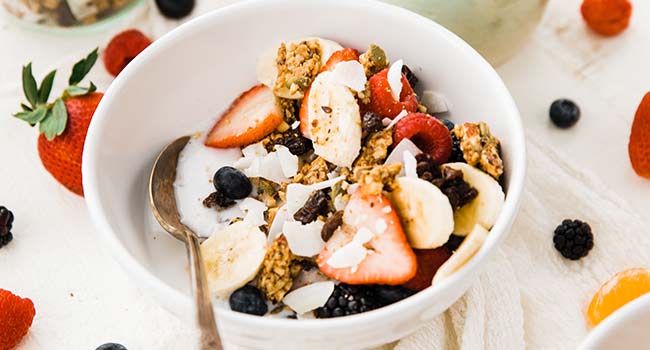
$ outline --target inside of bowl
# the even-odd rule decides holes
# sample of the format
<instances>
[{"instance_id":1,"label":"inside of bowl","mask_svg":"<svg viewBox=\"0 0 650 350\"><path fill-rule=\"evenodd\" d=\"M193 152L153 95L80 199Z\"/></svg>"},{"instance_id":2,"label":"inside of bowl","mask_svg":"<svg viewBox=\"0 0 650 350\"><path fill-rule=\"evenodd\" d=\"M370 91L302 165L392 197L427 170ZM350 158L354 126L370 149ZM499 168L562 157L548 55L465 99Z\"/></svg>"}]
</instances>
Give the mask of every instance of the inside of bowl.
<instances>
[{"instance_id":1,"label":"inside of bowl","mask_svg":"<svg viewBox=\"0 0 650 350\"><path fill-rule=\"evenodd\" d=\"M206 127L225 109L238 94L256 83L255 68L258 55L281 40L318 36L338 41L343 45L363 50L374 42L385 49L391 61L402 58L420 80L420 89L429 89L444 94L449 104L451 121L486 121L495 135L501 139L507 175L513 172L512 155L518 151L511 140L520 136L512 125L518 117L513 109L509 95L496 75L480 58L466 53L467 47L436 30L431 30L432 23L422 21L406 22L399 16L382 15L381 19L358 20L373 10L362 7L370 5L350 5L350 11L343 11L339 8L310 7L306 2L293 2L294 14L281 6L259 4L254 16L246 7L239 7L189 24L188 28L157 42L125 70L105 98L100 130L95 133L97 144L102 145L95 154L97 194L112 230L120 242L137 261L166 284L184 293L189 293L184 246L158 227L150 213L147 198L148 175L154 158L163 146L179 136L206 131ZM509 188L510 183L507 179L504 187Z\"/></svg>"}]
</instances>

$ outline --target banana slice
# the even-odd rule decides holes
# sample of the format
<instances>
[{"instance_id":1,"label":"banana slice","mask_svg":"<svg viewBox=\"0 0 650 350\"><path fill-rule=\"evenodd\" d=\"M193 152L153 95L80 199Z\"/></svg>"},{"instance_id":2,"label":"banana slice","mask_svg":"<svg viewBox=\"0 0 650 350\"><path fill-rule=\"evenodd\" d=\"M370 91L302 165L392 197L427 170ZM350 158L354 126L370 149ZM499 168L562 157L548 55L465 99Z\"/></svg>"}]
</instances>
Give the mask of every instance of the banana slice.
<instances>
[{"instance_id":1,"label":"banana slice","mask_svg":"<svg viewBox=\"0 0 650 350\"><path fill-rule=\"evenodd\" d=\"M264 52L259 58L256 68L256 74L259 82L273 89L278 74L276 64L276 60L279 44ZM326 39L314 37L310 37L289 41L285 44L296 43L307 40L318 40L321 48L321 65L325 65L325 64L333 52L343 49L343 48L339 43Z\"/></svg>"},{"instance_id":2,"label":"banana slice","mask_svg":"<svg viewBox=\"0 0 650 350\"><path fill-rule=\"evenodd\" d=\"M307 123L308 133L313 143L315 154L338 166L345 167L350 167L358 155L361 148L361 136L362 132L359 106L352 92L345 86L332 81L332 72L323 72L317 76L311 86L309 95L307 99Z\"/></svg>"},{"instance_id":3,"label":"banana slice","mask_svg":"<svg viewBox=\"0 0 650 350\"><path fill-rule=\"evenodd\" d=\"M454 233L461 236L465 236L473 230L476 224L480 224L487 229L491 229L497 220L504 204L505 195L499 183L489 175L480 170L465 163L450 163L443 166L462 171L464 180L478 191L478 196L471 202L461 208L454 213L455 225Z\"/></svg>"},{"instance_id":4,"label":"banana slice","mask_svg":"<svg viewBox=\"0 0 650 350\"><path fill-rule=\"evenodd\" d=\"M201 248L207 280L210 290L218 296L224 296L252 280L256 275L266 254L266 235L257 227L251 226L242 222L237 222L216 233L201 244Z\"/></svg>"},{"instance_id":5,"label":"banana slice","mask_svg":"<svg viewBox=\"0 0 650 350\"><path fill-rule=\"evenodd\" d=\"M471 259L482 246L489 232L482 226L477 224L459 247L453 254L438 270L434 276L432 283L433 285L450 276L457 271Z\"/></svg>"},{"instance_id":6,"label":"banana slice","mask_svg":"<svg viewBox=\"0 0 650 350\"><path fill-rule=\"evenodd\" d=\"M439 247L448 241L454 229L454 221L453 210L447 197L435 186L429 182L418 178L401 177L397 179L398 186L391 194L391 201L396 207L411 246L418 249L431 249Z\"/></svg>"}]
</instances>

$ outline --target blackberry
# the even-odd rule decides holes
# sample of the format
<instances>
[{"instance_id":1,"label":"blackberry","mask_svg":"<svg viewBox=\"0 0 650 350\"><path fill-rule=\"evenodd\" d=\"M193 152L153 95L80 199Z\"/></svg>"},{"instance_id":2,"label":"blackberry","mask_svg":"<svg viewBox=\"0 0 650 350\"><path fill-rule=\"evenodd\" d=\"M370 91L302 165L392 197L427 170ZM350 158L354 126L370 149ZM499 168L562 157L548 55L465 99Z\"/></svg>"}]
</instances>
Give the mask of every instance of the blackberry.
<instances>
[{"instance_id":1,"label":"blackberry","mask_svg":"<svg viewBox=\"0 0 650 350\"><path fill-rule=\"evenodd\" d=\"M126 350L128 349L124 346L120 344L114 343L105 343L107 344L100 345L100 346L95 349L97 350Z\"/></svg>"},{"instance_id":2,"label":"blackberry","mask_svg":"<svg viewBox=\"0 0 650 350\"><path fill-rule=\"evenodd\" d=\"M216 190L221 192L230 199L242 199L247 197L252 192L252 183L244 173L234 167L228 166L224 166L215 173L213 180L213 184Z\"/></svg>"},{"instance_id":3,"label":"blackberry","mask_svg":"<svg viewBox=\"0 0 650 350\"><path fill-rule=\"evenodd\" d=\"M573 220L565 219L555 230L553 240L555 248L566 258L572 260L578 260L588 255L589 251L593 248L594 243L593 239L593 235L590 225L579 220Z\"/></svg>"},{"instance_id":4,"label":"blackberry","mask_svg":"<svg viewBox=\"0 0 650 350\"><path fill-rule=\"evenodd\" d=\"M325 305L316 309L315 313L317 318L327 318L338 317L367 312L382 306L381 302L375 295L370 286L356 285L350 285L343 283L339 283L335 288L333 292L328 299Z\"/></svg>"},{"instance_id":5,"label":"blackberry","mask_svg":"<svg viewBox=\"0 0 650 350\"><path fill-rule=\"evenodd\" d=\"M362 120L362 139L364 139L373 133L383 130L384 126L382 122L382 118L377 114L370 112L368 112L363 115Z\"/></svg>"},{"instance_id":6,"label":"blackberry","mask_svg":"<svg viewBox=\"0 0 650 350\"><path fill-rule=\"evenodd\" d=\"M415 88L419 81L417 77L410 69L407 65L403 65L401 70L402 74L404 74L409 84L412 88Z\"/></svg>"},{"instance_id":7,"label":"blackberry","mask_svg":"<svg viewBox=\"0 0 650 350\"><path fill-rule=\"evenodd\" d=\"M13 239L13 235L11 231L14 219L13 213L4 206L0 206L0 248L8 244Z\"/></svg>"},{"instance_id":8,"label":"blackberry","mask_svg":"<svg viewBox=\"0 0 650 350\"><path fill-rule=\"evenodd\" d=\"M303 207L298 210L293 216L295 220L300 222L305 225L314 221L318 218L319 215L327 215L329 208L329 202L330 198L324 190L320 190L312 193L311 195Z\"/></svg>"},{"instance_id":9,"label":"blackberry","mask_svg":"<svg viewBox=\"0 0 650 350\"><path fill-rule=\"evenodd\" d=\"M237 203L232 199L223 194L224 193L218 189L203 200L203 205L208 208L212 208L217 206L223 208L227 208Z\"/></svg>"},{"instance_id":10,"label":"blackberry","mask_svg":"<svg viewBox=\"0 0 650 350\"><path fill-rule=\"evenodd\" d=\"M238 289L231 294L229 298L229 304L232 310L253 315L263 316L268 310L268 306L261 291L253 286L247 285Z\"/></svg>"},{"instance_id":11,"label":"blackberry","mask_svg":"<svg viewBox=\"0 0 650 350\"><path fill-rule=\"evenodd\" d=\"M450 132L454 129L455 125L454 123L447 119L443 118L439 118L438 120L444 124Z\"/></svg>"},{"instance_id":12,"label":"blackberry","mask_svg":"<svg viewBox=\"0 0 650 350\"><path fill-rule=\"evenodd\" d=\"M460 141L457 136L453 132L454 127L455 129L455 124L448 119L440 118L439 120L445 125L450 132L452 140L452 148L451 155L448 161L449 163L456 162L466 162L464 158L462 150L460 146Z\"/></svg>"},{"instance_id":13,"label":"blackberry","mask_svg":"<svg viewBox=\"0 0 650 350\"><path fill-rule=\"evenodd\" d=\"M551 104L549 111L549 115L553 123L560 128L568 128L576 124L580 117L580 110L578 106L572 101L567 99L558 99Z\"/></svg>"}]
</instances>

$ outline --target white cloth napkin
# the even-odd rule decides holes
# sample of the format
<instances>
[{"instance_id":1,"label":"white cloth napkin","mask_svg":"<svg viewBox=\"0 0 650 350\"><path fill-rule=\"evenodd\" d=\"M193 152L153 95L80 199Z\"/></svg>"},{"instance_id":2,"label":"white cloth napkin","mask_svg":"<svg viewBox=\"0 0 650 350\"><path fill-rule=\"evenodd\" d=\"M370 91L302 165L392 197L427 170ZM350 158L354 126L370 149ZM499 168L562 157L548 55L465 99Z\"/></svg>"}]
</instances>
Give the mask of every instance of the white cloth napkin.
<instances>
[{"instance_id":1,"label":"white cloth napkin","mask_svg":"<svg viewBox=\"0 0 650 350\"><path fill-rule=\"evenodd\" d=\"M505 244L486 265L480 277L462 298L447 311L415 333L396 344L395 350L472 349L575 349L588 331L584 316L584 312L595 290L617 271L636 266L647 266L650 259L650 232L647 219L634 215L628 205L594 176L577 169L544 145L537 135L528 134L528 177L520 212L510 235ZM565 218L580 219L590 223L595 235L595 247L588 257L576 262L563 259L552 246L553 229ZM181 23L162 18L152 2L113 31L135 26L155 39ZM233 0L199 0L194 16L239 1ZM99 76L100 85L108 85L107 77ZM566 210L566 203L573 203L573 210ZM61 65L69 66L69 59L61 60ZM69 57L77 57L86 52L78 52ZM634 254L627 253L634 246Z\"/></svg>"}]
</instances>

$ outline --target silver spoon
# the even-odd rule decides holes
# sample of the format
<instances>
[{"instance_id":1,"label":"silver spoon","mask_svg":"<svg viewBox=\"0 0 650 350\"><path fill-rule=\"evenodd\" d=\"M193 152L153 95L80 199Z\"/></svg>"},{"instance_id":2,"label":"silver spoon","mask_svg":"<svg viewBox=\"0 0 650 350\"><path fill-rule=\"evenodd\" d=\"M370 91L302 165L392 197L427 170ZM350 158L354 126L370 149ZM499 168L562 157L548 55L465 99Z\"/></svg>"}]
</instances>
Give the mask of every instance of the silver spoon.
<instances>
[{"instance_id":1,"label":"silver spoon","mask_svg":"<svg viewBox=\"0 0 650 350\"><path fill-rule=\"evenodd\" d=\"M203 268L199 238L193 231L181 223L176 202L173 184L175 180L179 154L191 138L186 136L174 141L165 147L156 159L151 173L149 187L150 202L154 215L162 227L173 236L186 244L188 254L193 293L197 309L197 319L201 335L200 342L201 350L221 350L222 346L217 329L210 295Z\"/></svg>"}]
</instances>

